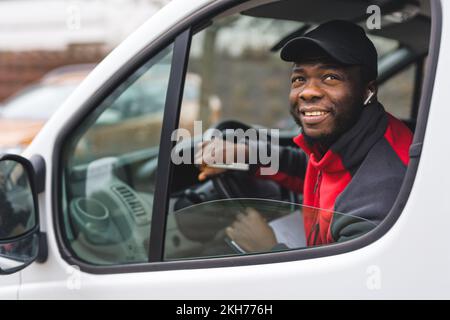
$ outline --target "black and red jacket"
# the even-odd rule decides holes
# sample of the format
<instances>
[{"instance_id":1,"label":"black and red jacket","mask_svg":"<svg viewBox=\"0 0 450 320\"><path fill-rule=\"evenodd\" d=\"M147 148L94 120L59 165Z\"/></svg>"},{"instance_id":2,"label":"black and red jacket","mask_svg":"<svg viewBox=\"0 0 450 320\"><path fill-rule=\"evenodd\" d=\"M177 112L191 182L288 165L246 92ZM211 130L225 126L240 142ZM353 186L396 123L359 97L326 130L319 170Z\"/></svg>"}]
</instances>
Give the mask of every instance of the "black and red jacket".
<instances>
[{"instance_id":1,"label":"black and red jacket","mask_svg":"<svg viewBox=\"0 0 450 320\"><path fill-rule=\"evenodd\" d=\"M412 142L412 133L406 125L385 111L382 105L377 102L364 107L358 122L334 143L322 157L315 151L315 147L309 145L302 134L294 138L294 142L301 148L285 147L280 148L280 167L277 174L269 176L262 176L259 169L255 172L259 177L276 181L283 186L298 193L303 193L303 212L305 233L308 246L326 244L348 240L367 232L383 220L390 210L400 189L409 159L409 148Z\"/></svg>"}]
</instances>

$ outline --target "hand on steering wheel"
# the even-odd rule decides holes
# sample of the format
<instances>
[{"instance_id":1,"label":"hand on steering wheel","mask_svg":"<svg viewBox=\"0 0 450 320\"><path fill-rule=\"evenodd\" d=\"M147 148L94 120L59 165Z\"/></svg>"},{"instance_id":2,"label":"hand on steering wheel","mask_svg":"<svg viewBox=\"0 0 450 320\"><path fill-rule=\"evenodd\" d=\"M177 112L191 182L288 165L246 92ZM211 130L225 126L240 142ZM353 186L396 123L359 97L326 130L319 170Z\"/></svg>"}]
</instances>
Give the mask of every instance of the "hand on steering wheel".
<instances>
[{"instance_id":1,"label":"hand on steering wheel","mask_svg":"<svg viewBox=\"0 0 450 320\"><path fill-rule=\"evenodd\" d=\"M214 240L225 241L233 251L239 253L246 252L267 251L274 247L276 243L274 233L266 221L275 217L269 217L264 218L255 210L246 209L253 206L245 204L260 199L284 200L286 196L291 197L291 192L287 195L278 184L273 181L258 178L248 172L211 167L207 164L227 164L226 151L233 147L235 157L227 161L236 163L244 156L246 162L249 158L249 150L246 143L235 143L225 140L212 139L203 142L196 146L201 149L195 154L195 163L200 164L198 178L202 183L185 191L184 196L179 199L175 205L176 211L186 207L190 214L177 214L176 218L179 228L187 238L196 241L206 242ZM250 126L236 121L228 121L217 124L214 128L223 131L230 129L240 129L247 130ZM211 205L203 206L204 211L199 210L200 206L196 206L194 210L188 210L192 205L211 201ZM205 224L210 226L207 233L203 232ZM228 202L218 201L222 199L234 199ZM227 209L222 208L222 204L226 204ZM236 244L243 250L238 250ZM256 229L250 226L255 225Z\"/></svg>"},{"instance_id":2,"label":"hand on steering wheel","mask_svg":"<svg viewBox=\"0 0 450 320\"><path fill-rule=\"evenodd\" d=\"M247 145L243 143L239 143L235 144L228 141L213 139L215 140L209 141L205 141L201 142L198 146L199 150L195 156L195 163L201 163L200 168L200 173L198 177L199 181L204 181L209 177L224 173L226 169L207 166L210 164L227 164L227 149L229 153L231 148L234 156L233 162L236 162L240 157L236 156L239 154L244 156L244 159L248 159L248 149Z\"/></svg>"}]
</instances>

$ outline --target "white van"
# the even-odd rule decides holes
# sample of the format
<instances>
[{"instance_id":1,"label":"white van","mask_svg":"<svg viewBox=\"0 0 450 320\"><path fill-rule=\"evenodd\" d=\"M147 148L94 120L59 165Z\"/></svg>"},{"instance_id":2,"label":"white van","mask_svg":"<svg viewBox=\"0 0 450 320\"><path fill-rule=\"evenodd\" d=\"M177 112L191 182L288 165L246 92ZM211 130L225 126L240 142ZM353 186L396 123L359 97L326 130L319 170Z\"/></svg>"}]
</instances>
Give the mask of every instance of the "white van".
<instances>
[{"instance_id":1,"label":"white van","mask_svg":"<svg viewBox=\"0 0 450 320\"><path fill-rule=\"evenodd\" d=\"M202 299L427 298L450 298L448 223L450 225L450 204L447 200L450 180L444 161L450 157L447 139L450 93L445 71L450 71L450 39L445 43L445 36L449 34L450 2L437 0L404 1L328 0L174 0L147 21L96 67L48 122L22 156L3 155L0 162L4 198L0 207L0 299L108 299L119 298L158 299ZM288 97L291 65L280 60L278 51L285 42L330 19L343 19L359 23L365 29L377 48L379 56L379 99L388 111L404 121L415 132L406 175L396 201L384 220L362 236L345 242L248 254L235 249L222 231L244 204L272 214L302 212L301 198L279 187L252 185L239 175L199 182L196 165L176 164L171 161L172 132L181 126L195 135L183 145L185 153L202 137L194 133L194 119L222 130L253 127L279 128L279 144L290 145L298 130L289 118ZM185 77L191 73L201 76L200 111L190 111L192 98ZM145 86L145 79L156 79L159 85ZM130 90L144 94L127 95Z\"/></svg>"}]
</instances>

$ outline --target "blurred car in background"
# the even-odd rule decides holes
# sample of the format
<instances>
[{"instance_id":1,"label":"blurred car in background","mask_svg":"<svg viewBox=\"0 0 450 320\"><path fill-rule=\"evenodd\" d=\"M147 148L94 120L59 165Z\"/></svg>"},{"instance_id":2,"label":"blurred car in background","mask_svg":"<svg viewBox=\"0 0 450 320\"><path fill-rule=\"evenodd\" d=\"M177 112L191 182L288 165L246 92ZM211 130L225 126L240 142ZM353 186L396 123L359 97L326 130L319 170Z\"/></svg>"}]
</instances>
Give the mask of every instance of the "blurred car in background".
<instances>
[{"instance_id":1,"label":"blurred car in background","mask_svg":"<svg viewBox=\"0 0 450 320\"><path fill-rule=\"evenodd\" d=\"M91 64L81 64L62 67L54 70L45 75L40 81L20 91L0 105L0 126L2 130L0 137L0 153L20 153L30 143L53 113L62 105L65 100L95 66Z\"/></svg>"}]
</instances>

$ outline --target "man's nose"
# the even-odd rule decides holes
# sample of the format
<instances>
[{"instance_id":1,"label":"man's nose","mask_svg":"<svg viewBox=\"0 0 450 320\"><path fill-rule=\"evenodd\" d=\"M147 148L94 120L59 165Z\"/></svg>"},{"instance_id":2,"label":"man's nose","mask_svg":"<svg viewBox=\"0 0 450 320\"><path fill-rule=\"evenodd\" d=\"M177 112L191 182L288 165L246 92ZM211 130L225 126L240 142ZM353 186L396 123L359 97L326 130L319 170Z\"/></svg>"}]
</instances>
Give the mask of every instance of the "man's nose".
<instances>
[{"instance_id":1,"label":"man's nose","mask_svg":"<svg viewBox=\"0 0 450 320\"><path fill-rule=\"evenodd\" d=\"M308 102L321 99L323 97L323 93L322 91L315 81L308 81L304 86L300 92L299 91L298 98L299 100L308 101Z\"/></svg>"}]
</instances>

